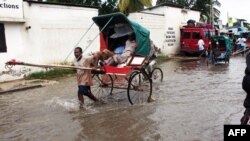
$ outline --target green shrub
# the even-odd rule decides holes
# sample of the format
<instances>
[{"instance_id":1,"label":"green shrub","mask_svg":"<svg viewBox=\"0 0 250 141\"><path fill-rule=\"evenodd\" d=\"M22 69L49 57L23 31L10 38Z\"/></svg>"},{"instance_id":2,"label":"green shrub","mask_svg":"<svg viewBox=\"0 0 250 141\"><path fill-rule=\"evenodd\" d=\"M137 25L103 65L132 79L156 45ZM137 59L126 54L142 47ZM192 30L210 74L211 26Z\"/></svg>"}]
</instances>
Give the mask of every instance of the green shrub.
<instances>
[{"instance_id":1,"label":"green shrub","mask_svg":"<svg viewBox=\"0 0 250 141\"><path fill-rule=\"evenodd\" d=\"M28 75L25 79L48 79L60 77L66 76L72 74L76 73L75 72L75 70L63 69L51 69L47 71L45 71L35 72Z\"/></svg>"},{"instance_id":2,"label":"green shrub","mask_svg":"<svg viewBox=\"0 0 250 141\"><path fill-rule=\"evenodd\" d=\"M158 63L162 63L169 60L170 58L168 56L162 55L158 55L157 57L157 61Z\"/></svg>"}]
</instances>

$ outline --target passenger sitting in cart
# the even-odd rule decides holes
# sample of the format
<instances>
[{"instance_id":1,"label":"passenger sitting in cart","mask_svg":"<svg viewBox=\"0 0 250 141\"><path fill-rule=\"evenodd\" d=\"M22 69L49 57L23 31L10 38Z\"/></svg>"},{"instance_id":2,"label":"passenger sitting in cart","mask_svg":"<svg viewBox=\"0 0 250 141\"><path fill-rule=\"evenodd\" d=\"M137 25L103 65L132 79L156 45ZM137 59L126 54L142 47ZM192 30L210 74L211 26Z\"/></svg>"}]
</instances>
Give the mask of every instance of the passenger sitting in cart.
<instances>
[{"instance_id":1,"label":"passenger sitting in cart","mask_svg":"<svg viewBox=\"0 0 250 141\"><path fill-rule=\"evenodd\" d=\"M126 62L128 58L132 56L134 54L135 50L135 49L137 46L135 39L135 35L134 33L130 33L128 36L128 39L125 44L125 47L121 54L115 54L104 61L104 63L105 65L116 66L119 64L122 64ZM108 56L111 54L109 50L105 50L102 52Z\"/></svg>"}]
</instances>

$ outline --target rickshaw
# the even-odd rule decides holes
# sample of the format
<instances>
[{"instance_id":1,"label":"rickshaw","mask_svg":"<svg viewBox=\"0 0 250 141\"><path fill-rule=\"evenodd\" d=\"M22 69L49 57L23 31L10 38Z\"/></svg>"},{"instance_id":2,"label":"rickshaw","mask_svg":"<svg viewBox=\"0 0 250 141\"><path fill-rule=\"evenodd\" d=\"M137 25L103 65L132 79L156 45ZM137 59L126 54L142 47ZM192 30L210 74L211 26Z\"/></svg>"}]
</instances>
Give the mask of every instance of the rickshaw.
<instances>
[{"instance_id":1,"label":"rickshaw","mask_svg":"<svg viewBox=\"0 0 250 141\"><path fill-rule=\"evenodd\" d=\"M91 88L93 94L97 97L101 99L106 98L113 94L113 89L116 88L122 89L126 89L129 102L132 104L138 104L151 101L152 90L152 78L154 81L158 80L162 81L163 77L162 69L156 67L152 69L147 69L149 64L150 52L150 41L149 37L150 33L148 30L137 23L130 20L122 13L114 13L110 14L98 16L92 18L95 24L99 27L100 31L100 38L101 52L105 49L109 50L114 51L114 46L119 39L116 33L119 31L114 28L118 25L121 27L124 27L120 25L126 25L119 34L123 36L127 35L129 33L134 33L136 40L137 46L133 55L127 61L124 66L115 66L101 65L98 69L79 67L70 66L62 65L50 65L34 64L17 61L14 59L7 62L6 61L6 65L9 69L15 65L22 65L38 67L53 68L78 69L91 70L94 84Z\"/></svg>"},{"instance_id":2,"label":"rickshaw","mask_svg":"<svg viewBox=\"0 0 250 141\"><path fill-rule=\"evenodd\" d=\"M228 36L224 35L221 35L213 37L214 39L211 40L209 50L208 48L207 61L207 66L210 62L212 64L216 64L220 62L225 62L223 63L228 64L229 62L232 51L233 42L232 41Z\"/></svg>"},{"instance_id":3,"label":"rickshaw","mask_svg":"<svg viewBox=\"0 0 250 141\"><path fill-rule=\"evenodd\" d=\"M92 93L99 98L103 98L107 97L112 94L114 88L122 89L127 89L127 93L128 99L131 104L137 104L151 101L152 89L152 78L155 79L154 73L158 75L156 79L160 79L162 81L163 74L161 68L155 68L150 72L146 71L147 63L147 59L150 52L150 39L149 37L150 33L148 30L137 23L130 20L122 13L113 13L111 14L97 16L92 18L95 24L99 27L100 31L100 50L108 49L113 51L116 43L119 38L114 38L116 32L115 27L118 25L125 25L122 30L126 30L119 33L125 35L132 32L135 34L137 46L134 53L131 57L127 62L125 66L120 67L114 66L102 65L99 71L92 71L93 76L94 80L94 86L91 87Z\"/></svg>"}]
</instances>

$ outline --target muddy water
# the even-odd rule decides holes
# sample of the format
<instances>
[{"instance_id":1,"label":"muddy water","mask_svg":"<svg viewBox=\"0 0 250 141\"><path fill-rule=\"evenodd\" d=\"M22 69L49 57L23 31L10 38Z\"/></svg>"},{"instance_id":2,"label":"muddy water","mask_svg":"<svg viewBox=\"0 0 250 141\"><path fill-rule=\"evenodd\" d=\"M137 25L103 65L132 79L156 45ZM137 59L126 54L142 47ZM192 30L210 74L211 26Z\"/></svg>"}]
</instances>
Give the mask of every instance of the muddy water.
<instances>
[{"instance_id":1,"label":"muddy water","mask_svg":"<svg viewBox=\"0 0 250 141\"><path fill-rule=\"evenodd\" d=\"M84 109L78 109L76 91L77 93L75 78L72 77L59 80L59 83L54 85L10 94L0 95L0 141L20 140L45 141L69 141L73 140L100 141L126 141L130 140L167 141L216 141L223 140L223 124L239 124L239 120L244 110L242 105L245 94L241 88L241 83L245 66L245 62L244 58L240 57L231 59L230 65L226 65L206 66L205 60L189 62L170 61L160 65L164 73L164 81L159 84L154 84L154 90L153 95L156 101L152 103L142 105L130 106L124 90L115 90L113 97L109 98L107 104L94 104L86 98Z\"/></svg>"}]
</instances>

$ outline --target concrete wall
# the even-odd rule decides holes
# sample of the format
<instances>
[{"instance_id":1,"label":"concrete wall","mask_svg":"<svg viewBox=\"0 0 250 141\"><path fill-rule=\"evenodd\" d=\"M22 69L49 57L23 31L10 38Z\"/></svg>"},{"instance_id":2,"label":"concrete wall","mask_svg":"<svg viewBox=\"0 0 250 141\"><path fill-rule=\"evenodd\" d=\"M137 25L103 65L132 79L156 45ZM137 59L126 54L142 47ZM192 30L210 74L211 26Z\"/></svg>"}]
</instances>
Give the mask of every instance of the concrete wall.
<instances>
[{"instance_id":1,"label":"concrete wall","mask_svg":"<svg viewBox=\"0 0 250 141\"><path fill-rule=\"evenodd\" d=\"M59 63L64 61L68 55L74 48L82 36L87 30L93 22L92 21L92 17L98 15L98 9L91 8L57 5L34 3L23 2L23 12L25 22L3 21L0 20L0 23L4 23L7 48L7 53L0 53L0 81L4 81L9 80L14 78L9 75L4 75L3 72L7 71L4 67L5 62L11 59L15 59L31 63L47 64L54 63ZM99 32L99 30L95 24L88 33L79 44L84 50L89 44ZM85 54L89 52L99 50L99 39L98 35L96 39L93 43L86 51ZM67 60L67 61L71 61L74 59L73 52L72 52ZM13 67L18 71L22 67ZM34 68L28 68L31 69L36 69Z\"/></svg>"},{"instance_id":2,"label":"concrete wall","mask_svg":"<svg viewBox=\"0 0 250 141\"><path fill-rule=\"evenodd\" d=\"M165 24L164 15L147 14L145 13L134 13L132 14L131 14L127 17L130 19L137 22L144 27L150 30L150 37L151 39L157 47L162 47L164 43L164 32Z\"/></svg>"},{"instance_id":3,"label":"concrete wall","mask_svg":"<svg viewBox=\"0 0 250 141\"><path fill-rule=\"evenodd\" d=\"M154 42L157 46L161 48L163 54L168 55L173 55L179 52L180 48L180 27L186 24L186 23L189 19L193 19L194 20L199 21L200 13L199 11L195 11L187 9L175 8L177 7L161 6L163 7L159 7L142 11L145 14L139 13L133 13L129 15L129 19L130 18L138 22L142 25L143 25L150 30L151 37Z\"/></svg>"}]
</instances>

